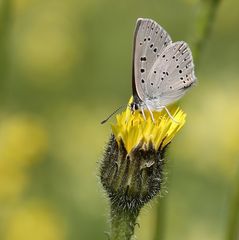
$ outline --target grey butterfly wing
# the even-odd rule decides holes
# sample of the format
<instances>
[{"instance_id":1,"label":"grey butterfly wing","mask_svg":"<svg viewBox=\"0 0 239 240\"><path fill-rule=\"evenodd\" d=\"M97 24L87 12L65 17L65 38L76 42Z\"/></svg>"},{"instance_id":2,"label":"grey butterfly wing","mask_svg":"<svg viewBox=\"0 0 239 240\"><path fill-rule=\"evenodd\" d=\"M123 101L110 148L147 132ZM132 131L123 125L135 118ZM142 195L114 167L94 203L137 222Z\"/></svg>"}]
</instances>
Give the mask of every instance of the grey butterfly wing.
<instances>
[{"instance_id":1,"label":"grey butterfly wing","mask_svg":"<svg viewBox=\"0 0 239 240\"><path fill-rule=\"evenodd\" d=\"M142 101L144 101L146 97L145 90L145 83L150 71L156 60L167 46L172 43L172 41L168 33L158 24L154 21L150 19L145 19L139 18L136 23L136 27L134 36L133 71L132 85L133 91L133 95L137 97Z\"/></svg>"},{"instance_id":2,"label":"grey butterfly wing","mask_svg":"<svg viewBox=\"0 0 239 240\"><path fill-rule=\"evenodd\" d=\"M196 83L196 78L194 72L194 67L192 55L191 51L186 42L180 41L171 44L166 48L162 52L152 67L145 83L145 92L147 96L147 99L157 99L159 106L165 106L172 103L176 101L183 96L190 87Z\"/></svg>"}]
</instances>

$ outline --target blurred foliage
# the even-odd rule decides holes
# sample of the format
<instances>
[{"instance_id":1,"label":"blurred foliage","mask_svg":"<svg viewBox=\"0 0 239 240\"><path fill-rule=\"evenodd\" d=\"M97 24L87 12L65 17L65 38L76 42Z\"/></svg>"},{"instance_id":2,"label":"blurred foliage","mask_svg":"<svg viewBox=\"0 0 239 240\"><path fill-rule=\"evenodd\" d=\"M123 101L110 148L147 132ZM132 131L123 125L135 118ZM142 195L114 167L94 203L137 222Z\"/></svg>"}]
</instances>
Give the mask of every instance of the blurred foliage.
<instances>
[{"instance_id":1,"label":"blurred foliage","mask_svg":"<svg viewBox=\"0 0 239 240\"><path fill-rule=\"evenodd\" d=\"M90 239L107 239L103 232L107 229L106 217L108 209L96 176L98 172L97 165L102 153L102 147L110 133L109 125L102 126L98 123L117 107L127 102L131 94L131 74L132 38L136 17L151 17L166 28L174 40L185 40L194 43L195 21L198 17L200 0L148 1L72 0L1 0L0 6L0 164L0 240L57 239L61 240ZM237 30L239 18L238 12L239 2L235 0L223 1L218 10L209 41L205 44L199 67L195 67L200 84L179 103L187 114L187 121L184 128L171 145L168 155L168 182L161 193L167 197L167 212L165 222L165 239L200 239L217 240L224 239L227 225L232 192L238 184L236 175L239 170L239 156L237 123L239 119L238 101L239 71L238 65L239 35ZM137 229L139 239L152 239L155 227L155 204L153 203L143 211L140 218L141 229Z\"/></svg>"}]
</instances>

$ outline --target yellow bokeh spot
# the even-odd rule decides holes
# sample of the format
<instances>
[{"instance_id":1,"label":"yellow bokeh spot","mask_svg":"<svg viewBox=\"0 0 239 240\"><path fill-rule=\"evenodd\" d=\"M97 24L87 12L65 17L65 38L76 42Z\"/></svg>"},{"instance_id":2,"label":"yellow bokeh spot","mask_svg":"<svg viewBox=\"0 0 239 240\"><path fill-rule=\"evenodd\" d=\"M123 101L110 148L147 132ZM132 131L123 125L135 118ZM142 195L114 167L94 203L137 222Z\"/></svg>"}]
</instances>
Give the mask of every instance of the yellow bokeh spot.
<instances>
[{"instance_id":1,"label":"yellow bokeh spot","mask_svg":"<svg viewBox=\"0 0 239 240\"><path fill-rule=\"evenodd\" d=\"M168 113L164 110L160 112L153 111L155 121L153 123L149 112L145 111L146 120L144 119L140 111L132 112L128 106L125 112L120 113L116 117L116 124L112 124L112 130L115 137L118 143L122 140L127 151L129 153L142 142L142 148L147 149L149 146L150 142L152 143L154 148L158 150L160 146L163 148L171 141L177 132L181 129L185 122L186 114L179 108L174 106L168 107L168 108L173 117L177 121L173 121L169 116ZM133 101L131 96L130 103Z\"/></svg>"},{"instance_id":2,"label":"yellow bokeh spot","mask_svg":"<svg viewBox=\"0 0 239 240\"><path fill-rule=\"evenodd\" d=\"M5 240L61 240L65 239L65 229L62 223L53 211L48 207L41 203L37 202L33 202L24 206L19 209L15 209L14 213L7 222L5 233Z\"/></svg>"},{"instance_id":3,"label":"yellow bokeh spot","mask_svg":"<svg viewBox=\"0 0 239 240\"><path fill-rule=\"evenodd\" d=\"M83 52L81 43L83 42L83 34L75 34L74 26L70 20L72 16L72 7L65 1L38 1L34 3L28 0L15 0L16 23L13 29L13 37L14 59L21 70L28 77L25 79L30 81L35 85L44 87L54 83L54 88L67 84L71 73L75 65L81 58ZM77 26L77 31L81 31Z\"/></svg>"},{"instance_id":4,"label":"yellow bokeh spot","mask_svg":"<svg viewBox=\"0 0 239 240\"><path fill-rule=\"evenodd\" d=\"M47 148L48 142L48 138L46 130L41 123L33 119L23 116L15 116L3 119L0 123L0 157L1 161L0 166L3 165L1 164L14 166L30 164L45 152Z\"/></svg>"},{"instance_id":5,"label":"yellow bokeh spot","mask_svg":"<svg viewBox=\"0 0 239 240\"><path fill-rule=\"evenodd\" d=\"M24 116L9 116L7 117L2 117L0 123L0 202L10 202L16 200L18 196L20 196L23 191L28 183L28 178L27 169L28 167L42 159L42 156L46 153L48 145L48 135L46 130L42 124L38 121L30 117Z\"/></svg>"}]
</instances>

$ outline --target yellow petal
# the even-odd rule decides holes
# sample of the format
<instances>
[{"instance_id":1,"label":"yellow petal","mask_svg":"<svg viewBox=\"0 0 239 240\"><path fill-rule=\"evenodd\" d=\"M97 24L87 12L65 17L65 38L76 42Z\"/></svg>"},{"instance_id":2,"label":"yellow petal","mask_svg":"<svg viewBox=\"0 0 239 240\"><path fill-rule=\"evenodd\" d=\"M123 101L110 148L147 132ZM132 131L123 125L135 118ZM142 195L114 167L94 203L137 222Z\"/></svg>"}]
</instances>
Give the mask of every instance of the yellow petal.
<instances>
[{"instance_id":1,"label":"yellow petal","mask_svg":"<svg viewBox=\"0 0 239 240\"><path fill-rule=\"evenodd\" d=\"M150 141L157 152L160 146L163 148L172 140L178 131L182 128L185 123L186 114L178 107L174 106L169 106L168 109L177 123L170 118L166 111L157 112L155 111L152 112L154 116L155 121L153 122L150 115L148 111L145 110L146 119L144 119L140 111L138 110L134 112L131 111L130 107L129 107L133 100L131 96L128 106L125 111L121 113L116 116L116 123L111 125L113 133L116 139L118 144L120 144L120 140L122 140L127 151L129 153L142 142L145 147L149 146Z\"/></svg>"}]
</instances>

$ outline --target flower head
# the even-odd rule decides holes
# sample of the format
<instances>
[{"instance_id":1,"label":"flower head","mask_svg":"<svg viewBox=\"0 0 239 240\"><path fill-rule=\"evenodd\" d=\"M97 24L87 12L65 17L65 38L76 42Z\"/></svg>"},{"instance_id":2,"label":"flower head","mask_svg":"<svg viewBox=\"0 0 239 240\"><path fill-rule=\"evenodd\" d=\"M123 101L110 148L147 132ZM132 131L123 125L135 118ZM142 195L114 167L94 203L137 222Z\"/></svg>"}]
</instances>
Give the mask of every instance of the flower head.
<instances>
[{"instance_id":1,"label":"flower head","mask_svg":"<svg viewBox=\"0 0 239 240\"><path fill-rule=\"evenodd\" d=\"M167 107L174 119L171 119L166 111L157 112L153 112L154 118L153 122L149 112L145 110L145 119L139 110L132 112L129 106L123 113L116 115L116 123L111 125L113 133L107 145L101 166L101 182L109 197L112 205L121 211L123 209L127 209L133 212L137 212L142 206L159 193L161 189L161 185L164 180L164 168L165 160L164 158L166 147L184 124L186 115L182 110L175 106ZM129 104L132 102L133 98L131 98Z\"/></svg>"},{"instance_id":2,"label":"flower head","mask_svg":"<svg viewBox=\"0 0 239 240\"><path fill-rule=\"evenodd\" d=\"M122 141L127 152L130 153L134 149L140 145L141 145L144 150L148 149L151 143L156 151L160 148L164 148L173 139L177 132L181 129L185 122L186 115L179 107L173 106L168 107L168 108L173 117L177 121L173 121L169 116L168 113L164 110L160 112L153 112L154 117L156 121L153 121L150 115L149 111L145 111L145 120L140 111L140 110L133 112L131 111L130 107L120 114L116 115L116 124L112 124L112 130L118 144ZM130 103L131 103L133 98L131 96Z\"/></svg>"}]
</instances>

